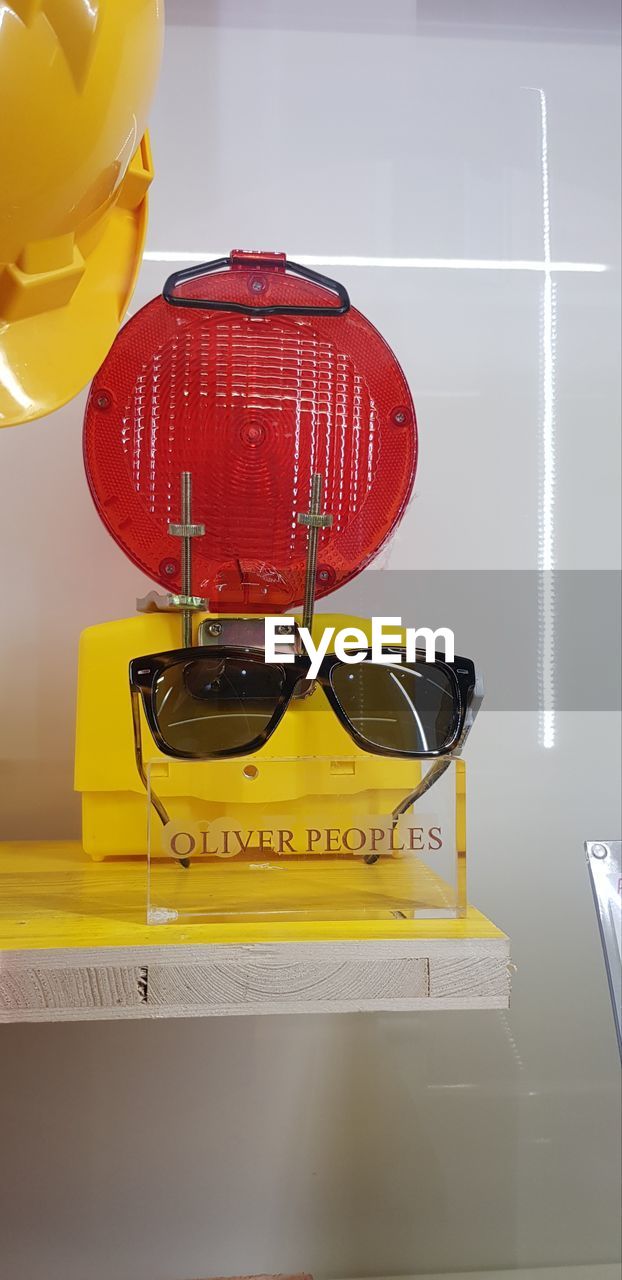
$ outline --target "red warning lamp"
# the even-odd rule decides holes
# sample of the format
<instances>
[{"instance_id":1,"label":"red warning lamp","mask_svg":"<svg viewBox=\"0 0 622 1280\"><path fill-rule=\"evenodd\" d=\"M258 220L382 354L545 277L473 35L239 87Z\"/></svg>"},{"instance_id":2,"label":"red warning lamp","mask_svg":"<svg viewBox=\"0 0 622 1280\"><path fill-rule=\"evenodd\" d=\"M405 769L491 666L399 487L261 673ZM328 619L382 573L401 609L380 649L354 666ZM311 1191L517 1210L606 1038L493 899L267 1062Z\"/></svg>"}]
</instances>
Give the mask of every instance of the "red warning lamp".
<instances>
[{"instance_id":1,"label":"red warning lamp","mask_svg":"<svg viewBox=\"0 0 622 1280\"><path fill-rule=\"evenodd\" d=\"M94 502L112 536L140 569L171 592L180 591L180 557L167 525L178 518L180 473L189 470L193 478L193 519L205 525L205 535L194 542L194 593L208 598L211 611L281 612L303 601L307 534L296 518L308 510L313 472L324 476L324 506L333 516L332 526L320 532L316 596L324 596L360 572L377 553L399 521L413 487L417 456L416 418L410 393L399 363L374 327L352 307L344 287L288 260L282 254L233 252L230 257L171 275L162 292L123 327L91 387L84 423L84 461Z\"/></svg>"}]
</instances>

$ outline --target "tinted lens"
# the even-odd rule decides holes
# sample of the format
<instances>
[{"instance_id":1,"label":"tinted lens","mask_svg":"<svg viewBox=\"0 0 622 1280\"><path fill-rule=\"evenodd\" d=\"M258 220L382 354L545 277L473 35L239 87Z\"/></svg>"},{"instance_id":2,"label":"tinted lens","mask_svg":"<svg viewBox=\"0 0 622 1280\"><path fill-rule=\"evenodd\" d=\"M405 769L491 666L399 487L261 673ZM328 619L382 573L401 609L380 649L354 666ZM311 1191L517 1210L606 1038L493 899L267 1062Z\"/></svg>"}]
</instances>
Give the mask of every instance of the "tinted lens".
<instances>
[{"instance_id":1,"label":"tinted lens","mask_svg":"<svg viewBox=\"0 0 622 1280\"><path fill-rule=\"evenodd\" d=\"M334 692L346 717L371 747L388 748L406 755L441 751L448 748L454 738L458 721L457 695L451 673L438 665L420 662L386 666L366 661L357 665L340 665L333 668L331 681Z\"/></svg>"},{"instance_id":2,"label":"tinted lens","mask_svg":"<svg viewBox=\"0 0 622 1280\"><path fill-rule=\"evenodd\" d=\"M160 732L168 746L174 750L202 757L217 755L226 751L243 750L265 731L276 710L283 693L285 677L282 667L243 657L218 657L210 658L201 657L170 667L157 678L154 693L154 709Z\"/></svg>"}]
</instances>

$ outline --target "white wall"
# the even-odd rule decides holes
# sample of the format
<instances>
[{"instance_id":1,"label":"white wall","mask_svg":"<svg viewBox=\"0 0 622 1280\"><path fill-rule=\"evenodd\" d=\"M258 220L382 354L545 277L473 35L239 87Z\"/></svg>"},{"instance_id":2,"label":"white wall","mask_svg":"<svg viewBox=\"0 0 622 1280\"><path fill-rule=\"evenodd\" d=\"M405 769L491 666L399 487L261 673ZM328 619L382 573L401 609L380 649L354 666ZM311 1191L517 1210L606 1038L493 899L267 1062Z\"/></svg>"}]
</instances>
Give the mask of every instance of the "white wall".
<instances>
[{"instance_id":1,"label":"white wall","mask_svg":"<svg viewBox=\"0 0 622 1280\"><path fill-rule=\"evenodd\" d=\"M6 1280L175 1280L200 1274L307 1269L322 1277L613 1261L618 1247L619 1062L582 851L583 839L618 834L619 716L605 712L558 712L552 748L542 747L536 712L483 712L470 743L471 897L512 935L516 971L512 1014L434 1014L2 1028L0 1039L0 1278ZM615 40L616 4L429 0L168 0L166 56L151 125L156 167L147 250L168 260L145 262L133 306L156 294L181 250L202 258L238 247L267 247L299 254L426 259L420 268L331 267L398 353L412 387L421 427L421 461L415 497L384 568L535 569L549 550L563 569L616 568L618 561L619 66ZM71 777L76 642L82 626L130 613L145 583L109 539L93 510L81 468L82 397L46 422L0 433L3 664L12 678L3 682L0 830L6 839L78 834L79 812ZM549 213L552 261L607 265L607 271L554 271L556 315L547 317L544 271L509 270L508 260L544 261L544 214ZM550 180L550 206L543 210L543 160ZM467 269L473 259L495 260L494 271ZM545 96L548 149L544 154L540 89Z\"/></svg>"}]
</instances>

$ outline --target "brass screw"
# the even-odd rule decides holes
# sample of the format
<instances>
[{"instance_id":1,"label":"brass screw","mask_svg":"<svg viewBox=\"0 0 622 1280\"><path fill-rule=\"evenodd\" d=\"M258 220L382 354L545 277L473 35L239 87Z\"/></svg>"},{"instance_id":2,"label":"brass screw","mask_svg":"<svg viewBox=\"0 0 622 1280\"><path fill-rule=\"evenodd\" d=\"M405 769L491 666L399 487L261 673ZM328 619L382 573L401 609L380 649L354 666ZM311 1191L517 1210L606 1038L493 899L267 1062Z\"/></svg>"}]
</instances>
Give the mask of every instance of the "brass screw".
<instances>
[{"instance_id":1,"label":"brass screw","mask_svg":"<svg viewBox=\"0 0 622 1280\"><path fill-rule=\"evenodd\" d=\"M181 539L181 563L182 595L188 599L192 594L192 539L205 533L205 525L192 522L191 508L192 504L192 474L184 470L181 474L181 523L169 523L168 533ZM192 647L192 609L182 608L182 639L183 647Z\"/></svg>"},{"instance_id":2,"label":"brass screw","mask_svg":"<svg viewBox=\"0 0 622 1280\"><path fill-rule=\"evenodd\" d=\"M333 515L320 512L323 483L322 473L313 473L312 480L310 509L308 513L299 514L297 518L298 523L308 528L308 539L302 624L307 628L311 627L314 609L319 530L322 528L331 527L333 523Z\"/></svg>"}]
</instances>

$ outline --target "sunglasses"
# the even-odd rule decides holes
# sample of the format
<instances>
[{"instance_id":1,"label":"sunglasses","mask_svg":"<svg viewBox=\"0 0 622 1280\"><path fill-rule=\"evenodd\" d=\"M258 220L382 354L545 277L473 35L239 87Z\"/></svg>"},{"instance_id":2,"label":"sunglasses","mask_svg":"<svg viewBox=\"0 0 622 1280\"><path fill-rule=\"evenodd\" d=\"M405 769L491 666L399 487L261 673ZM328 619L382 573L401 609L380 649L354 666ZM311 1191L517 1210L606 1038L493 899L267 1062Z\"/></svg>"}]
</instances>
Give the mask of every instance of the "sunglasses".
<instances>
[{"instance_id":1,"label":"sunglasses","mask_svg":"<svg viewBox=\"0 0 622 1280\"><path fill-rule=\"evenodd\" d=\"M250 754L262 748L274 732L298 689L306 682L311 661L307 655L297 655L292 663L268 663L260 650L230 646L196 647L132 659L129 670L135 724L139 722L138 705L140 698L154 742L165 755L180 759L215 759ZM427 662L423 653L414 660L407 660L404 648L386 650L387 664L372 662L370 649L357 664L345 663L334 655L326 655L314 680L323 690L341 725L360 749L382 756L429 758L448 755L456 750L470 727L477 677L473 661L457 657L451 664L438 654L433 662Z\"/></svg>"}]
</instances>

